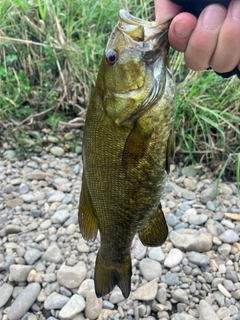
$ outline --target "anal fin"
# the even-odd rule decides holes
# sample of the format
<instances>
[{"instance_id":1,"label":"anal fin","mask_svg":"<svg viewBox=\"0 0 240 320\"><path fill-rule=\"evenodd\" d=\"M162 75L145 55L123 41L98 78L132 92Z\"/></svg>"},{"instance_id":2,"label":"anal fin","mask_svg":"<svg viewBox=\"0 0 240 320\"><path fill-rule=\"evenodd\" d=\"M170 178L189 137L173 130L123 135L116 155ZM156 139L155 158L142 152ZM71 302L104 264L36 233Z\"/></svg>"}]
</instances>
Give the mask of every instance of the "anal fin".
<instances>
[{"instance_id":1,"label":"anal fin","mask_svg":"<svg viewBox=\"0 0 240 320\"><path fill-rule=\"evenodd\" d=\"M168 233L168 229L163 212L162 211L161 205L160 203L154 215L151 219L149 223L139 234L140 239L144 246L158 246L162 245L165 241L167 237Z\"/></svg>"},{"instance_id":2,"label":"anal fin","mask_svg":"<svg viewBox=\"0 0 240 320\"><path fill-rule=\"evenodd\" d=\"M84 173L83 172L82 181L82 186L80 198L79 211L78 218L79 216L79 222L80 230L83 236L86 240L94 240L96 237L97 232L98 228L98 223L97 219L94 214L92 206L92 203L85 177Z\"/></svg>"}]
</instances>

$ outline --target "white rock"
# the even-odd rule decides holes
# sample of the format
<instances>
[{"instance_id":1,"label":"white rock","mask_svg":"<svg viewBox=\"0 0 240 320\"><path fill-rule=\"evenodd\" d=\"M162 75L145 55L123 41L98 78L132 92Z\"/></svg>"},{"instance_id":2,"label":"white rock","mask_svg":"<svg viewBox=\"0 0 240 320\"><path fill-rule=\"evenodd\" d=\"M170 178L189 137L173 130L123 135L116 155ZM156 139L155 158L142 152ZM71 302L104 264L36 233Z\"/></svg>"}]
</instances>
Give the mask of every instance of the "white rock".
<instances>
[{"instance_id":1,"label":"white rock","mask_svg":"<svg viewBox=\"0 0 240 320\"><path fill-rule=\"evenodd\" d=\"M201 300L199 304L199 310L198 308L199 314L199 320L219 320L219 318L216 314L212 307L204 300Z\"/></svg>"},{"instance_id":2,"label":"white rock","mask_svg":"<svg viewBox=\"0 0 240 320\"><path fill-rule=\"evenodd\" d=\"M82 311L84 310L86 304L84 298L76 294L74 294L59 312L59 318L62 320L68 320L73 318L77 315Z\"/></svg>"},{"instance_id":3,"label":"white rock","mask_svg":"<svg viewBox=\"0 0 240 320\"><path fill-rule=\"evenodd\" d=\"M176 248L172 248L169 253L164 262L164 266L169 267L167 268L172 268L178 265L182 261L183 255L182 251Z\"/></svg>"}]
</instances>

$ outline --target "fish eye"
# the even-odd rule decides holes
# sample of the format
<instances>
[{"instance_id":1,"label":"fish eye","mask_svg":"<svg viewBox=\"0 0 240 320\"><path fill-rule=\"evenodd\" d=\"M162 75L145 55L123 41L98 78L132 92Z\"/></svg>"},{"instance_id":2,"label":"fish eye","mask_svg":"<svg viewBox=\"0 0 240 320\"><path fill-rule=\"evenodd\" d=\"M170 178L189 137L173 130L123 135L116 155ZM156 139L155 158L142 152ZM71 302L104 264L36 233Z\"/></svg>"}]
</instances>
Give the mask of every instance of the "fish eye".
<instances>
[{"instance_id":1,"label":"fish eye","mask_svg":"<svg viewBox=\"0 0 240 320\"><path fill-rule=\"evenodd\" d=\"M116 51L114 50L109 50L106 54L106 62L110 65L114 65L118 59L118 55Z\"/></svg>"}]
</instances>

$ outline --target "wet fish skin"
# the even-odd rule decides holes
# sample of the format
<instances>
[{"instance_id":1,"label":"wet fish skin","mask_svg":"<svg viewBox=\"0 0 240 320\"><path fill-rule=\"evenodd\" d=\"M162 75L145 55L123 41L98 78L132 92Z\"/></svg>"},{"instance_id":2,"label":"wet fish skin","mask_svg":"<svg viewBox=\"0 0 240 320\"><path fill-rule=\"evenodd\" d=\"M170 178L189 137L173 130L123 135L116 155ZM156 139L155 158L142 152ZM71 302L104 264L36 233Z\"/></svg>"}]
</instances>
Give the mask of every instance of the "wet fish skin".
<instances>
[{"instance_id":1,"label":"wet fish skin","mask_svg":"<svg viewBox=\"0 0 240 320\"><path fill-rule=\"evenodd\" d=\"M130 250L132 239L137 232L144 245L159 246L165 241L168 231L164 216L161 209L160 198L169 167L170 157L173 147L173 126L175 111L175 85L168 67L168 40L167 36L168 24L157 26L152 23L131 16L128 12L121 10L119 14L119 21L112 33L106 47L100 67L95 87L93 91L87 111L83 142L83 167L82 188L80 197L79 216L80 229L85 239L94 240L99 229L101 237L101 246L97 255L94 279L96 295L100 297L110 292L117 284L120 288L125 298L129 296L131 285L131 261ZM112 63L109 59L114 60L116 56L116 62Z\"/></svg>"}]
</instances>

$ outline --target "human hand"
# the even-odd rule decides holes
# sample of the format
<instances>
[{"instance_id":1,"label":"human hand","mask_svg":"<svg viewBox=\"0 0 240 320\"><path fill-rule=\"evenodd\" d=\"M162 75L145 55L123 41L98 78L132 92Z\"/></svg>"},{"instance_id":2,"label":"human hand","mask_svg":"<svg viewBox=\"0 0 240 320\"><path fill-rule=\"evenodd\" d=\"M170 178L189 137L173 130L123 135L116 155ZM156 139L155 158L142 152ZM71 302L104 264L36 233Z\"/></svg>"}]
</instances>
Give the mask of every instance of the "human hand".
<instances>
[{"instance_id":1,"label":"human hand","mask_svg":"<svg viewBox=\"0 0 240 320\"><path fill-rule=\"evenodd\" d=\"M240 70L240 0L232 0L228 9L219 4L213 4L206 7L201 13L198 19L192 14L185 12L181 12L182 8L174 4L168 0L155 0L156 23L160 24L168 20L173 18L169 31L169 42L173 48L184 53L186 63L192 70L199 71L211 67L214 71L222 73L232 71L237 65Z\"/></svg>"}]
</instances>

